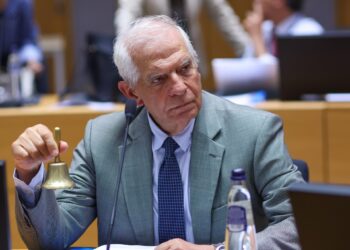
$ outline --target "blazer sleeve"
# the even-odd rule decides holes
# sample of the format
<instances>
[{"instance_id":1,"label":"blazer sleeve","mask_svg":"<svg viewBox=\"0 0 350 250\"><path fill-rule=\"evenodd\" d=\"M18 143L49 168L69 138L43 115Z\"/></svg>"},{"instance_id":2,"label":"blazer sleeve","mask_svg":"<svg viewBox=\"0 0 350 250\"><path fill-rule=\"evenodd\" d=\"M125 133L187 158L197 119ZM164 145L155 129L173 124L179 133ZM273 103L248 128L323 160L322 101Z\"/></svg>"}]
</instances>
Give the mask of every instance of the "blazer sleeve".
<instances>
[{"instance_id":1,"label":"blazer sleeve","mask_svg":"<svg viewBox=\"0 0 350 250\"><path fill-rule=\"evenodd\" d=\"M284 144L284 137L282 123L279 117L272 115L268 115L262 124L256 143L254 155L254 170L255 186L262 199L263 208L268 220L268 227L264 230L258 233L258 249L299 249L298 236L294 221L292 210L289 198L287 193L287 189L290 184L297 182L304 182L300 173L294 165Z\"/></svg>"},{"instance_id":2,"label":"blazer sleeve","mask_svg":"<svg viewBox=\"0 0 350 250\"><path fill-rule=\"evenodd\" d=\"M74 181L76 186L73 189L56 191L44 189L41 190L40 197L37 203L33 208L29 208L22 204L17 194L16 207L17 224L22 237L29 249L66 249L79 238L96 217L95 176L94 167L90 151L90 142L91 120L87 126L84 140L81 141L74 152L73 159L70 171L70 175Z\"/></svg>"}]
</instances>

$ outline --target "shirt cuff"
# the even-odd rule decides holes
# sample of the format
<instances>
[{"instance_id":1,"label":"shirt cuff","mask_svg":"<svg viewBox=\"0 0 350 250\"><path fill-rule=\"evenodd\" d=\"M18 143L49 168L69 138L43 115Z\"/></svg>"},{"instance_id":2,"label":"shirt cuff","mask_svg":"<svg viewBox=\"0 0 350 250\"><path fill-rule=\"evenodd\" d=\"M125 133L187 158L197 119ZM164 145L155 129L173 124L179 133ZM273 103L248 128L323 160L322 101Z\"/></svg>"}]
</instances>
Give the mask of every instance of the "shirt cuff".
<instances>
[{"instance_id":1,"label":"shirt cuff","mask_svg":"<svg viewBox=\"0 0 350 250\"><path fill-rule=\"evenodd\" d=\"M19 195L19 197L24 204L25 205L29 207L33 207L35 206L40 193L41 187L42 182L43 182L45 171L44 164L42 163L38 172L33 178L29 184L29 185L19 179L16 169L14 172L13 177L16 189Z\"/></svg>"},{"instance_id":2,"label":"shirt cuff","mask_svg":"<svg viewBox=\"0 0 350 250\"><path fill-rule=\"evenodd\" d=\"M219 244L215 244L213 245L215 250L224 250L225 248L224 244L222 243L217 243Z\"/></svg>"}]
</instances>

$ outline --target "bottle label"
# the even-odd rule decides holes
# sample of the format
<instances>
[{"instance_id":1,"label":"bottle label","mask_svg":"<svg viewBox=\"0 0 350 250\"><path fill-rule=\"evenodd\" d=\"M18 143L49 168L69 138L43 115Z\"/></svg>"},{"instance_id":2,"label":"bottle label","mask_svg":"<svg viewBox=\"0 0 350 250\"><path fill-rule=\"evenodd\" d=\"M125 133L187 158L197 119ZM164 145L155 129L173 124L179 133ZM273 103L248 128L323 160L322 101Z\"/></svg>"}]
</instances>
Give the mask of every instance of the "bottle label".
<instances>
[{"instance_id":1,"label":"bottle label","mask_svg":"<svg viewBox=\"0 0 350 250\"><path fill-rule=\"evenodd\" d=\"M246 210L244 207L238 206L233 205L228 208L228 212L227 221L228 230L232 232L238 232L245 231L247 227L247 223Z\"/></svg>"}]
</instances>

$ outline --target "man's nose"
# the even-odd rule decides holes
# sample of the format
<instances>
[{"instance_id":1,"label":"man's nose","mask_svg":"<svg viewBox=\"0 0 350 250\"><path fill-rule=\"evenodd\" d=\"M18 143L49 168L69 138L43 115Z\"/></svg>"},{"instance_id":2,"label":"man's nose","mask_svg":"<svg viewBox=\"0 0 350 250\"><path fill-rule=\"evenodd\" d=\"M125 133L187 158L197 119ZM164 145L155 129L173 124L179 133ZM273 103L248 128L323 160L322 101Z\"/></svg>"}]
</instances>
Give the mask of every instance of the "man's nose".
<instances>
[{"instance_id":1,"label":"man's nose","mask_svg":"<svg viewBox=\"0 0 350 250\"><path fill-rule=\"evenodd\" d=\"M183 78L175 72L171 74L171 76L172 84L170 90L170 95L182 95L186 92L187 88L187 86Z\"/></svg>"}]
</instances>

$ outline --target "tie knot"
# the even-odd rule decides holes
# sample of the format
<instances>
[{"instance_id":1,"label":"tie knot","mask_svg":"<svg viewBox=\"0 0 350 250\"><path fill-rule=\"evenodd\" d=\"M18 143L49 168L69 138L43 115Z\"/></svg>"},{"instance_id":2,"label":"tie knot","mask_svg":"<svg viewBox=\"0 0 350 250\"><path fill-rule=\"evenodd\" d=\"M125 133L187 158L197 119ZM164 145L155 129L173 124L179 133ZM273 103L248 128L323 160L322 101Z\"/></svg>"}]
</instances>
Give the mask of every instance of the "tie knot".
<instances>
[{"instance_id":1,"label":"tie knot","mask_svg":"<svg viewBox=\"0 0 350 250\"><path fill-rule=\"evenodd\" d=\"M165 148L165 153L168 154L173 154L175 151L179 146L176 142L172 137L167 137L165 141L163 143L162 147Z\"/></svg>"}]
</instances>

